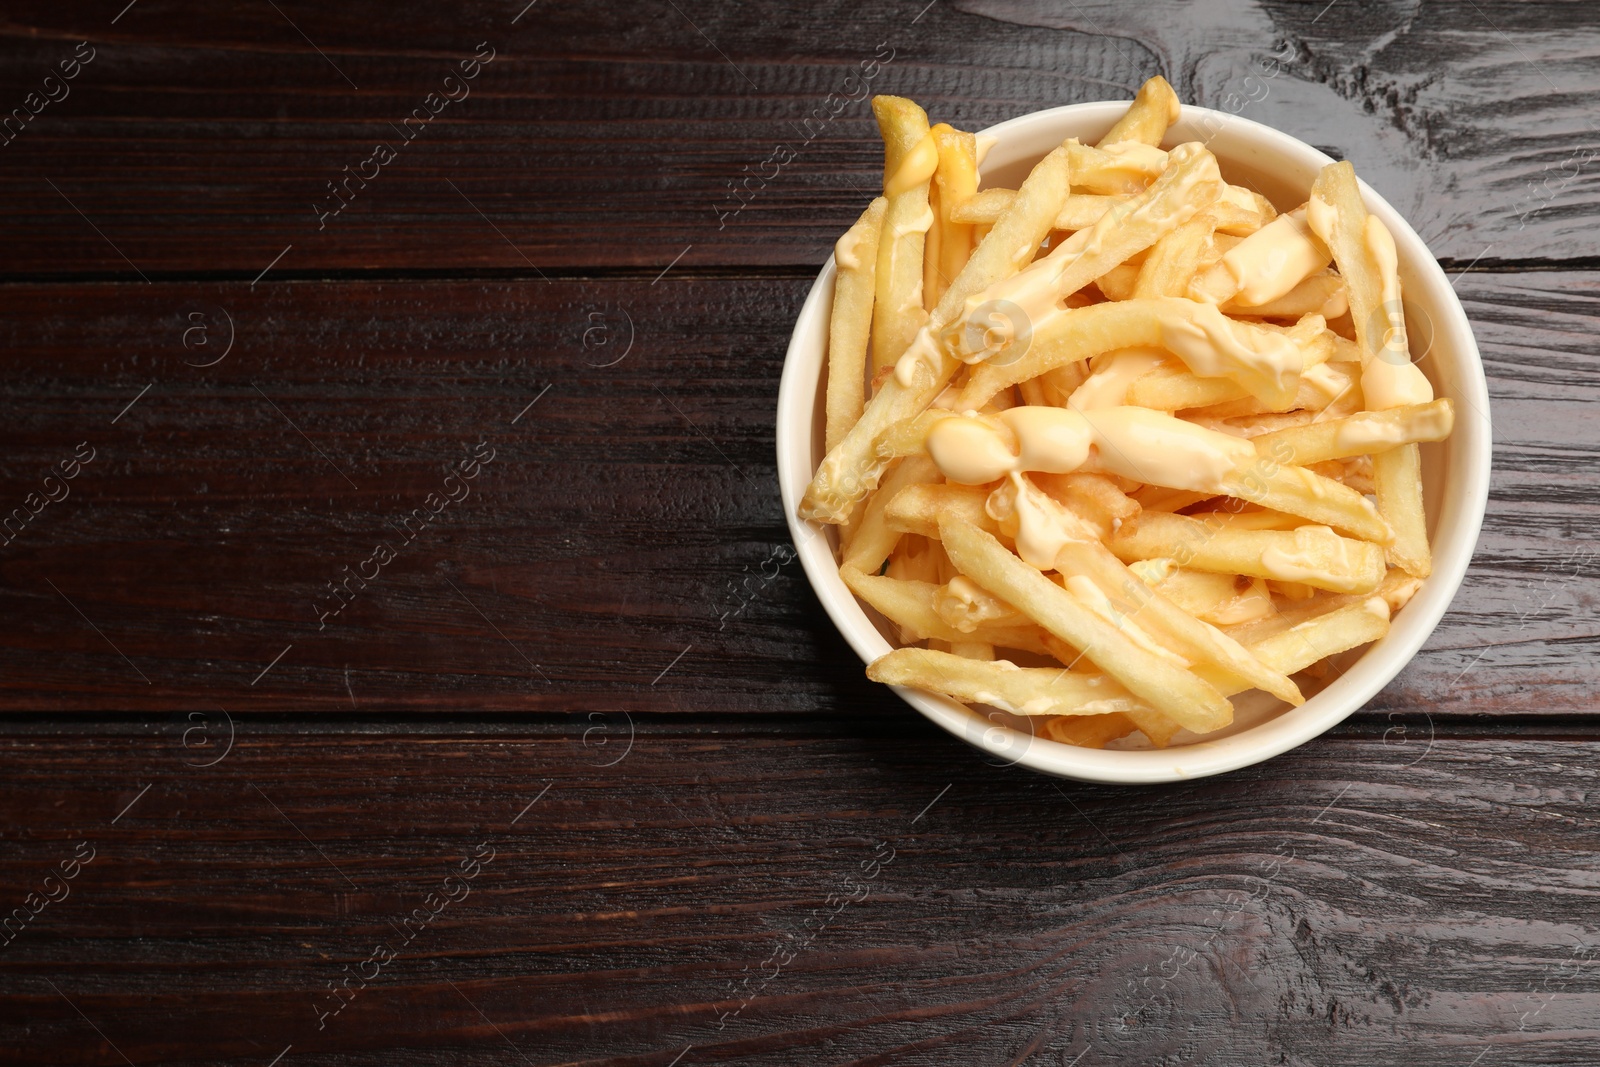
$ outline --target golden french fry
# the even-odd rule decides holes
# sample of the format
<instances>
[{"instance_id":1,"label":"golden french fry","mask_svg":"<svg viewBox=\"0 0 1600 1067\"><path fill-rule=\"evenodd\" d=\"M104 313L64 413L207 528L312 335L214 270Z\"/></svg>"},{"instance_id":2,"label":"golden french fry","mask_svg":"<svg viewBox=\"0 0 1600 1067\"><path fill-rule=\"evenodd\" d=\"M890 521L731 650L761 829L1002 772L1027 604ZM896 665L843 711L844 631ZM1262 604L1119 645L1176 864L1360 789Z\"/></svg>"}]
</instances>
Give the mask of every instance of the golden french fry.
<instances>
[{"instance_id":1,"label":"golden french fry","mask_svg":"<svg viewBox=\"0 0 1600 1067\"><path fill-rule=\"evenodd\" d=\"M1070 314L1058 302L1140 252L1217 200L1223 188L1215 157L1196 143L1181 145L1169 154L1171 165L1142 193L1109 212L1091 228L1078 231L1043 258L1031 263L1018 273L993 284L967 303L965 322L953 335L952 350L960 359L1004 360L1013 356L1012 347L1027 345L1020 327L1025 326L1032 337L1048 329L1050 321ZM990 309L1009 305L1008 320L1010 335L996 343Z\"/></svg>"},{"instance_id":2,"label":"golden french fry","mask_svg":"<svg viewBox=\"0 0 1600 1067\"><path fill-rule=\"evenodd\" d=\"M888 428L875 442L874 453L880 458L894 458L926 453L926 436L933 426L947 418L955 417L958 413L945 409L929 409L916 416L901 421Z\"/></svg>"},{"instance_id":3,"label":"golden french fry","mask_svg":"<svg viewBox=\"0 0 1600 1067\"><path fill-rule=\"evenodd\" d=\"M1168 559L1135 561L1128 568L1180 608L1202 621L1221 627L1236 625L1274 613L1276 609L1262 579L1179 568Z\"/></svg>"},{"instance_id":4,"label":"golden french fry","mask_svg":"<svg viewBox=\"0 0 1600 1067\"><path fill-rule=\"evenodd\" d=\"M1158 147L1170 124L1178 121L1181 114L1181 106L1176 93L1165 79L1157 75L1147 80L1140 88L1128 110L1099 143L1098 147L1130 141Z\"/></svg>"},{"instance_id":5,"label":"golden french fry","mask_svg":"<svg viewBox=\"0 0 1600 1067\"><path fill-rule=\"evenodd\" d=\"M1376 589L1386 573L1383 549L1370 543L1341 537L1325 526L1302 526L1293 531L1235 529L1223 522L1146 510L1123 524L1110 540L1110 550L1123 561L1168 557L1184 568L1297 582L1341 593L1367 593Z\"/></svg>"},{"instance_id":6,"label":"golden french fry","mask_svg":"<svg viewBox=\"0 0 1600 1067\"><path fill-rule=\"evenodd\" d=\"M1049 496L1069 508L1104 540L1119 522L1137 514L1142 506L1121 489L1111 477L1102 474L1081 472L1061 474L1038 473L1030 476L1034 483Z\"/></svg>"},{"instance_id":7,"label":"golden french fry","mask_svg":"<svg viewBox=\"0 0 1600 1067\"><path fill-rule=\"evenodd\" d=\"M1258 325L1228 320L1215 306L1180 298L1165 297L1114 301L1050 314L1043 322L1034 321L1031 341L1021 357L988 361L974 367L954 407L958 410L978 410L1003 389L1062 366L1121 348L1160 347L1174 353L1193 374L1232 379L1254 395L1276 403L1292 399L1298 390L1300 368L1307 358L1293 334L1270 330Z\"/></svg>"},{"instance_id":8,"label":"golden french fry","mask_svg":"<svg viewBox=\"0 0 1600 1067\"><path fill-rule=\"evenodd\" d=\"M1016 270L1048 232L1049 224L1065 199L1069 153L1065 146L1050 153L1035 167L1005 215L984 238L932 313L926 334L917 342L927 350L914 360L909 352L902 358L910 361L903 381L898 364L895 375L887 379L844 439L824 458L798 509L803 518L837 524L846 520L857 502L874 489L888 460L873 455L874 442L885 429L926 409L952 378L960 364L937 345L936 334L965 309L968 298Z\"/></svg>"},{"instance_id":9,"label":"golden french fry","mask_svg":"<svg viewBox=\"0 0 1600 1067\"><path fill-rule=\"evenodd\" d=\"M1138 272L1131 296L1138 298L1183 296L1194 273L1201 254L1217 226L1214 206L1188 222L1164 235L1152 248Z\"/></svg>"},{"instance_id":10,"label":"golden french fry","mask_svg":"<svg viewBox=\"0 0 1600 1067\"><path fill-rule=\"evenodd\" d=\"M1075 575L1086 577L1116 606L1120 617L1139 617L1141 627L1164 639L1163 645L1195 663L1208 663L1233 676L1246 687L1260 688L1297 706L1304 701L1292 680L1264 666L1225 634L1191 615L1139 579L1100 542L1079 542L1065 544L1056 557L1056 569L1068 577L1069 589Z\"/></svg>"},{"instance_id":11,"label":"golden french fry","mask_svg":"<svg viewBox=\"0 0 1600 1067\"><path fill-rule=\"evenodd\" d=\"M939 555L935 553L939 542L913 534L904 536L896 544L883 569L884 576L898 580L924 582L937 586L944 581L941 574Z\"/></svg>"},{"instance_id":12,"label":"golden french fry","mask_svg":"<svg viewBox=\"0 0 1600 1067\"><path fill-rule=\"evenodd\" d=\"M1033 618L1040 626L1074 648L1081 649L1093 663L1149 705L1190 729L1205 731L1218 729L1232 720L1232 706L1216 689L1173 661L1146 649L978 528L958 519L947 517L940 522L941 539L953 563L964 574Z\"/></svg>"},{"instance_id":13,"label":"golden french fry","mask_svg":"<svg viewBox=\"0 0 1600 1067\"><path fill-rule=\"evenodd\" d=\"M1072 194L1067 197L1052 226L1052 230L1071 231L1091 227L1111 209L1131 199L1131 195ZM1014 190L995 188L977 192L951 211L951 220L957 223L993 225L1017 194Z\"/></svg>"},{"instance_id":14,"label":"golden french fry","mask_svg":"<svg viewBox=\"0 0 1600 1067\"><path fill-rule=\"evenodd\" d=\"M981 641L994 645L1050 655L1039 628L1033 624L1011 627L981 624L968 633L945 624L933 606L941 587L928 581L902 580L885 576L866 575L851 568L841 568L841 577L854 594L912 636L913 640L933 639L953 643Z\"/></svg>"},{"instance_id":15,"label":"golden french fry","mask_svg":"<svg viewBox=\"0 0 1600 1067\"><path fill-rule=\"evenodd\" d=\"M1219 494L1187 490L1177 490L1159 486L1146 485L1129 495L1142 509L1170 513L1174 513L1217 496Z\"/></svg>"},{"instance_id":16,"label":"golden french fry","mask_svg":"<svg viewBox=\"0 0 1600 1067\"><path fill-rule=\"evenodd\" d=\"M909 486L942 481L942 476L930 457L924 454L907 456L884 479L880 490L867 500L862 516L852 529L850 537L843 546L843 565L871 574L877 572L901 539L901 532L888 525L884 515L888 504L898 492Z\"/></svg>"},{"instance_id":17,"label":"golden french fry","mask_svg":"<svg viewBox=\"0 0 1600 1067\"><path fill-rule=\"evenodd\" d=\"M1382 284L1378 274L1378 266L1365 242L1365 224L1368 214L1361 197L1352 164L1346 161L1326 166L1314 181L1306 217L1310 229L1325 245L1345 282L1351 317L1364 363L1383 348L1383 337L1373 335L1374 328L1382 329Z\"/></svg>"},{"instance_id":18,"label":"golden french fry","mask_svg":"<svg viewBox=\"0 0 1600 1067\"><path fill-rule=\"evenodd\" d=\"M1045 721L1040 732L1047 739L1080 747L1099 749L1111 741L1124 737L1138 729L1133 720L1120 712L1107 714L1050 718ZM1165 747L1157 742L1157 747Z\"/></svg>"},{"instance_id":19,"label":"golden french fry","mask_svg":"<svg viewBox=\"0 0 1600 1067\"><path fill-rule=\"evenodd\" d=\"M1140 385L1138 391L1130 390L1129 401L1161 410L1181 410L1185 418L1204 425L1255 416L1276 415L1295 416L1286 420L1269 419L1250 423L1226 423L1222 432L1238 432L1251 437L1290 425L1299 425L1322 418L1337 418L1360 407L1359 369L1350 364L1320 363L1302 373L1295 395L1288 403L1265 403L1224 379L1189 377L1181 369ZM1322 345L1308 346L1308 358ZM1335 336L1324 332L1324 341ZM1170 409L1169 404L1181 405Z\"/></svg>"},{"instance_id":20,"label":"golden french fry","mask_svg":"<svg viewBox=\"0 0 1600 1067\"><path fill-rule=\"evenodd\" d=\"M1104 274L1094 280L1094 284L1108 300L1121 301L1134 297L1141 266L1133 263L1122 263L1113 267Z\"/></svg>"},{"instance_id":21,"label":"golden french fry","mask_svg":"<svg viewBox=\"0 0 1600 1067\"><path fill-rule=\"evenodd\" d=\"M1421 587L1423 580L1396 568L1391 568L1378 590L1378 594L1384 598L1390 610L1391 616L1405 606Z\"/></svg>"},{"instance_id":22,"label":"golden french fry","mask_svg":"<svg viewBox=\"0 0 1600 1067\"><path fill-rule=\"evenodd\" d=\"M826 398L825 447L830 451L860 417L865 404L865 370L872 315L878 242L887 206L886 198L875 198L856 223L842 236L835 246L836 279L830 323Z\"/></svg>"},{"instance_id":23,"label":"golden french fry","mask_svg":"<svg viewBox=\"0 0 1600 1067\"><path fill-rule=\"evenodd\" d=\"M1056 668L1021 668L1007 661L976 662L945 653L913 648L899 648L874 661L866 670L870 679L888 684L910 686L947 695L961 701L985 704L1021 716L1102 714L1143 708L1141 701L1102 675L1075 672Z\"/></svg>"},{"instance_id":24,"label":"golden french fry","mask_svg":"<svg viewBox=\"0 0 1600 1067\"><path fill-rule=\"evenodd\" d=\"M901 490L890 499L885 512L885 520L893 529L937 539L940 515L956 516L992 534L999 534L999 525L987 514L986 506L989 490L983 487L952 485L913 485Z\"/></svg>"},{"instance_id":25,"label":"golden french fry","mask_svg":"<svg viewBox=\"0 0 1600 1067\"><path fill-rule=\"evenodd\" d=\"M1373 481L1378 510L1394 530L1394 538L1389 550L1389 560L1417 578L1426 578L1431 572L1431 550L1427 536L1421 479L1420 450L1416 444L1407 444L1372 456Z\"/></svg>"},{"instance_id":26,"label":"golden french fry","mask_svg":"<svg viewBox=\"0 0 1600 1067\"><path fill-rule=\"evenodd\" d=\"M1382 596L1371 596L1306 620L1258 641L1246 644L1247 648L1263 662L1285 673L1294 673L1328 657L1383 637L1389 630L1389 609Z\"/></svg>"},{"instance_id":27,"label":"golden french fry","mask_svg":"<svg viewBox=\"0 0 1600 1067\"><path fill-rule=\"evenodd\" d=\"M925 236L935 220L929 204L929 187L938 163L938 151L923 110L908 99L891 96L876 96L871 102L885 145L884 194L888 202L878 249L875 283L876 293L872 323L872 367L875 376L898 358L927 320L922 297Z\"/></svg>"},{"instance_id":28,"label":"golden french fry","mask_svg":"<svg viewBox=\"0 0 1600 1067\"><path fill-rule=\"evenodd\" d=\"M1393 238L1379 218L1367 214L1352 167L1346 162L1325 167L1314 183L1307 216L1312 228L1328 246L1346 282L1353 325L1362 358L1361 386L1367 407L1377 410L1433 400L1433 391L1424 374L1410 361ZM1427 537L1420 469L1420 450L1410 443L1373 456L1373 479L1380 511L1394 531L1388 559L1417 578L1431 573L1431 551Z\"/></svg>"},{"instance_id":29,"label":"golden french fry","mask_svg":"<svg viewBox=\"0 0 1600 1067\"><path fill-rule=\"evenodd\" d=\"M1057 668L1021 668L1007 661L979 662L938 651L902 647L874 661L867 669L868 678L886 684L908 686L946 695L963 702L984 704L1022 717L1065 716L1103 719L1116 715L1129 726L1113 736L1121 736L1144 724L1157 747L1164 746L1178 727L1154 712L1116 682L1103 675L1067 671Z\"/></svg>"},{"instance_id":30,"label":"golden french fry","mask_svg":"<svg viewBox=\"0 0 1600 1067\"><path fill-rule=\"evenodd\" d=\"M1429 403L1389 409L1379 412L1367 412L1267 433L1253 439L1258 451L1265 455L1289 455L1291 464L1304 466L1325 461L1377 453L1416 442L1441 440L1448 436L1453 426L1453 403L1446 398Z\"/></svg>"},{"instance_id":31,"label":"golden french fry","mask_svg":"<svg viewBox=\"0 0 1600 1067\"><path fill-rule=\"evenodd\" d=\"M1101 148L1072 143L1071 154L1071 180L1074 193L1120 196L1139 195L1168 168L1168 152L1136 142L1126 141Z\"/></svg>"},{"instance_id":32,"label":"golden french fry","mask_svg":"<svg viewBox=\"0 0 1600 1067\"><path fill-rule=\"evenodd\" d=\"M1280 448L1279 454L1262 453L1259 463L1235 471L1223 481L1225 494L1264 508L1298 516L1312 523L1330 526L1379 545L1388 545L1395 537L1387 522L1364 496L1347 486L1286 462ZM1256 573L1239 569L1238 573Z\"/></svg>"},{"instance_id":33,"label":"golden french fry","mask_svg":"<svg viewBox=\"0 0 1600 1067\"><path fill-rule=\"evenodd\" d=\"M925 305L931 310L937 303L949 281L957 277L975 246L975 234L972 226L953 217L955 212L976 194L978 185L976 142L973 134L957 130L941 122L932 128L939 156L939 162L933 183L937 201L937 256L931 248L925 249L929 270L925 270ZM928 282L930 274L937 285L929 287Z\"/></svg>"}]
</instances>

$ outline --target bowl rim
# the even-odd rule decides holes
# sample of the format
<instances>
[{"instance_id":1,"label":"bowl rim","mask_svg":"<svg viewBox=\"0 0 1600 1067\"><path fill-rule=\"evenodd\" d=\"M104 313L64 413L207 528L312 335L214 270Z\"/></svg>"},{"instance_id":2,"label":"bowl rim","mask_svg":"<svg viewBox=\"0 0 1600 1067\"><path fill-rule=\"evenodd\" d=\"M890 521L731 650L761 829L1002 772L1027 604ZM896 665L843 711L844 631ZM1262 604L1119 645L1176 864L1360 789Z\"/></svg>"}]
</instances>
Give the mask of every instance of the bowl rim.
<instances>
[{"instance_id":1,"label":"bowl rim","mask_svg":"<svg viewBox=\"0 0 1600 1067\"><path fill-rule=\"evenodd\" d=\"M1220 774L1272 758L1322 734L1361 708L1408 664L1443 617L1470 564L1487 506L1492 440L1487 382L1471 325L1449 279L1421 237L1387 201L1363 181L1358 184L1369 211L1382 219L1395 238L1402 270L1411 276L1408 298L1419 280L1423 281L1435 336L1452 336L1450 397L1482 416L1482 427L1459 416L1450 443L1449 498L1432 501L1441 512L1434 537L1434 570L1383 638L1367 647L1340 677L1302 705L1227 737L1156 750L1104 750L1068 745L992 722L953 699L901 686L890 687L907 703L937 725L1001 761L1069 779L1110 784L1155 784ZM865 664L894 648L880 633L839 576L837 562L820 525L798 517L798 502L811 476L816 400L826 355L823 305L831 304L834 262L829 254L796 318L780 381L775 437L780 489L786 519L806 576L831 621ZM1242 137L1261 149L1319 167L1335 161L1323 152L1273 127L1213 109L1184 104L1181 123L1199 121ZM1096 101L1025 113L979 132L997 138L994 148L1002 150L1009 135L1065 124L1109 124L1127 110L1127 101ZM825 341L811 360L809 335L820 330Z\"/></svg>"}]
</instances>

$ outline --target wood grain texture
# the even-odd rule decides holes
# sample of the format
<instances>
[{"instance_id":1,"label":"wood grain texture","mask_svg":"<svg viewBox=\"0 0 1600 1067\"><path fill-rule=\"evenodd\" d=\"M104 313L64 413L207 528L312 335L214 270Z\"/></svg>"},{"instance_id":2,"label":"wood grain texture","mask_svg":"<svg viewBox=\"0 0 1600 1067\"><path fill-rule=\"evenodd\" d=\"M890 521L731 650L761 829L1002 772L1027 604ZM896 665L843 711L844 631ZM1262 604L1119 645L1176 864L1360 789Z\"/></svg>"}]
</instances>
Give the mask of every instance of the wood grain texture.
<instances>
[{"instance_id":1,"label":"wood grain texture","mask_svg":"<svg viewBox=\"0 0 1600 1067\"><path fill-rule=\"evenodd\" d=\"M902 708L897 723L813 719L775 731L612 727L607 748L577 725L392 739L238 718L237 738L207 769L181 721L0 740L9 860L0 893L18 905L85 840L95 858L0 951L0 1063L1199 1064L1590 1063L1599 1054L1593 742L1431 740L1425 733L1319 740L1267 766L1162 790L1091 788L988 765ZM346 1007L321 1020L317 1009L482 842L494 851Z\"/></svg>"},{"instance_id":2,"label":"wood grain texture","mask_svg":"<svg viewBox=\"0 0 1600 1067\"><path fill-rule=\"evenodd\" d=\"M6 631L0 637L0 690L10 708L131 709L209 708L795 712L847 707L899 715L899 701L865 683L793 560L774 475L772 421L784 344L810 279L668 277L658 281L465 282L12 286L0 329L14 371L0 387L0 499L7 514L84 440L97 450L63 502L49 505L0 551ZM1589 273L1471 273L1458 280L1490 373L1496 446L1491 506L1476 562L1451 611L1422 654L1371 706L1372 712L1424 709L1492 715L1590 711L1596 679L1592 617L1600 587L1591 481L1600 425L1584 414L1600 387L1593 336L1600 325L1600 276ZM481 441L495 451L466 498L409 540L395 526L443 486L447 467ZM339 614L329 586L362 569L380 541L398 554ZM205 309L209 346L182 344L191 308ZM209 368L226 338L224 311L235 325L232 352Z\"/></svg>"},{"instance_id":3,"label":"wood grain texture","mask_svg":"<svg viewBox=\"0 0 1600 1067\"><path fill-rule=\"evenodd\" d=\"M878 186L882 152L864 97L879 90L913 96L939 117L973 129L1047 106L1130 96L1147 76L1164 73L1187 100L1264 122L1349 158L1449 261L1593 260L1600 136L1593 121L1588 78L1600 53L1600 14L1576 2L1337 4L1236 0L1203 4L966 0L864 7L841 0L783 8L718 1L653 6L539 5L398 6L375 18L361 5L263 4L204 8L142 0L113 21L105 5L24 0L0 15L0 115L20 106L83 40L96 57L0 150L0 271L11 277L86 275L122 278L203 271L253 278L266 267L294 276L332 269L501 270L660 269L682 254L682 266L816 264ZM461 101L447 105L411 140L398 128L481 42L495 52ZM381 142L397 157L335 200L329 188L371 157Z\"/></svg>"}]
</instances>

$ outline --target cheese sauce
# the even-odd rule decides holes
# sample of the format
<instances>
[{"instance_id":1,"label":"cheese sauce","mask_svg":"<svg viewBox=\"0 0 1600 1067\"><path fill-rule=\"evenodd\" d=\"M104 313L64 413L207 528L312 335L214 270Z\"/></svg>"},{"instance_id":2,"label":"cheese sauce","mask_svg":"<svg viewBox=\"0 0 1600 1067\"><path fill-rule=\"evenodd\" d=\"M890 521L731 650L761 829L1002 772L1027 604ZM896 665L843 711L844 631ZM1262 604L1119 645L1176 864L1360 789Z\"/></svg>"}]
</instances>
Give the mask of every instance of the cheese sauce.
<instances>
[{"instance_id":1,"label":"cheese sauce","mask_svg":"<svg viewBox=\"0 0 1600 1067\"><path fill-rule=\"evenodd\" d=\"M1286 400L1293 397L1303 368L1303 356L1290 336L1260 329L1235 328L1215 305L1171 300L1158 314L1163 345L1182 360L1189 369L1201 377L1227 377L1261 399Z\"/></svg>"},{"instance_id":2,"label":"cheese sauce","mask_svg":"<svg viewBox=\"0 0 1600 1067\"><path fill-rule=\"evenodd\" d=\"M1072 392L1068 399L1068 406L1075 410L1086 411L1126 405L1128 389L1143 375L1167 364L1167 352L1152 348L1130 348L1112 352L1097 358L1094 372Z\"/></svg>"},{"instance_id":3,"label":"cheese sauce","mask_svg":"<svg viewBox=\"0 0 1600 1067\"><path fill-rule=\"evenodd\" d=\"M1243 240L1222 256L1221 262L1237 285L1236 302L1248 306L1261 305L1286 295L1298 284L1327 266L1332 259L1324 246L1313 240L1302 208L1280 216Z\"/></svg>"},{"instance_id":4,"label":"cheese sauce","mask_svg":"<svg viewBox=\"0 0 1600 1067\"><path fill-rule=\"evenodd\" d=\"M1087 467L1147 484L1211 493L1224 493L1233 470L1256 459L1255 447L1243 439L1201 427L1164 413L1137 407L1110 407L1083 412L1070 409L1025 406L1007 410L992 419L962 416L941 420L928 433L927 448L936 465L950 482L969 485L984 484L1017 472L1069 473Z\"/></svg>"},{"instance_id":5,"label":"cheese sauce","mask_svg":"<svg viewBox=\"0 0 1600 1067\"><path fill-rule=\"evenodd\" d=\"M935 139L930 132L903 158L893 174L885 180L884 195L889 198L908 192L931 180L937 168L938 156Z\"/></svg>"}]
</instances>

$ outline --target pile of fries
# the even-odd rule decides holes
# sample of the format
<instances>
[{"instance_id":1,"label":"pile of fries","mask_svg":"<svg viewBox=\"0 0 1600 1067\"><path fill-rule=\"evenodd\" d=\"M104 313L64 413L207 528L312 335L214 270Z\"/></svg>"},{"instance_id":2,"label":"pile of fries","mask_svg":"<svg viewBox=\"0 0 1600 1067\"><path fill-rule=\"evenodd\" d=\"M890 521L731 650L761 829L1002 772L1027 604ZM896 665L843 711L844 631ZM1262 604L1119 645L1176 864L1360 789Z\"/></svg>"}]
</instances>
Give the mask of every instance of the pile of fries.
<instances>
[{"instance_id":1,"label":"pile of fries","mask_svg":"<svg viewBox=\"0 0 1600 1067\"><path fill-rule=\"evenodd\" d=\"M1259 192L1229 183L1202 143L1159 148L1181 106L1159 76L1144 84L1126 114L1096 146L1069 140L1041 160L1018 189L978 189L984 138L935 124L910 100L882 95L872 101L886 148L883 192L838 242L827 369L825 454L799 508L804 518L840 526L839 573L854 593L898 630L899 647L867 667L869 677L1026 717L1039 735L1080 746L1165 746L1224 729L1234 721L1233 696L1256 689L1295 706L1331 673L1327 658L1379 639L1431 570L1417 444L1448 436L1454 412L1411 361L1391 233L1365 209L1348 162L1325 167L1305 204L1281 214Z\"/></svg>"}]
</instances>

